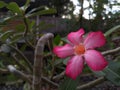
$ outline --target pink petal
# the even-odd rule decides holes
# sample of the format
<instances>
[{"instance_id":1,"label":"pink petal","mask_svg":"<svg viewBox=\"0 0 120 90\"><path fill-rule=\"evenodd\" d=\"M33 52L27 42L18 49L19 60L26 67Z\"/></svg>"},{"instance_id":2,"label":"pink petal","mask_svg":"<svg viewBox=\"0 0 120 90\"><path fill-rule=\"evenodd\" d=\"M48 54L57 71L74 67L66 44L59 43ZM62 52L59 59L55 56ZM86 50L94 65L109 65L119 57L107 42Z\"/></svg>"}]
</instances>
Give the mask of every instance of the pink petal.
<instances>
[{"instance_id":1,"label":"pink petal","mask_svg":"<svg viewBox=\"0 0 120 90\"><path fill-rule=\"evenodd\" d=\"M82 40L82 35L85 33L83 29L82 28L80 29L76 32L72 32L68 34L67 39L72 43L75 45L80 43Z\"/></svg>"},{"instance_id":2,"label":"pink petal","mask_svg":"<svg viewBox=\"0 0 120 90\"><path fill-rule=\"evenodd\" d=\"M57 46L53 48L53 52L59 57L62 58L66 58L64 57L70 56L74 54L74 50L72 46L69 44L67 44L63 46Z\"/></svg>"},{"instance_id":3,"label":"pink petal","mask_svg":"<svg viewBox=\"0 0 120 90\"><path fill-rule=\"evenodd\" d=\"M102 46L105 44L106 40L102 32L100 31L96 32L93 32L89 33L84 42L84 44L86 48L87 49L91 49Z\"/></svg>"},{"instance_id":4,"label":"pink petal","mask_svg":"<svg viewBox=\"0 0 120 90\"><path fill-rule=\"evenodd\" d=\"M84 55L85 60L88 65L92 70L97 71L103 70L108 64L108 63L102 55L101 53L95 50L90 50L86 51L86 53Z\"/></svg>"},{"instance_id":5,"label":"pink petal","mask_svg":"<svg viewBox=\"0 0 120 90\"><path fill-rule=\"evenodd\" d=\"M82 56L74 56L68 61L66 69L66 72L65 72L67 76L75 80L78 75L82 72L84 60L83 60Z\"/></svg>"}]
</instances>

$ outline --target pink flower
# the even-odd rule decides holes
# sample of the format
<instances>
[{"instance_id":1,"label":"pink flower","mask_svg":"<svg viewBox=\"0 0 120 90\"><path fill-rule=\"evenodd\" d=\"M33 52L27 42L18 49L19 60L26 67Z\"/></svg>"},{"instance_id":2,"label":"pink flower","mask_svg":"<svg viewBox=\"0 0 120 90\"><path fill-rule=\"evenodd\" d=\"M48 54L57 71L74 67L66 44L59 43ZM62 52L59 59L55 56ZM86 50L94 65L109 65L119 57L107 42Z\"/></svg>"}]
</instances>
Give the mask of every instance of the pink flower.
<instances>
[{"instance_id":1,"label":"pink flower","mask_svg":"<svg viewBox=\"0 0 120 90\"><path fill-rule=\"evenodd\" d=\"M57 56L61 58L65 58L69 56L70 56L70 59L67 64L66 71L67 72L65 72L67 76L73 79L77 79L75 78L81 73L83 68L84 62L86 62L86 63L92 70L97 71L103 70L107 65L108 63L105 59L101 54L101 53L93 49L95 49L95 48L103 46L105 44L106 40L102 32L98 31L99 32L93 32L89 33L87 37L85 38L83 38L83 34L85 33L83 29L81 29L76 32L72 32L68 34L67 38L70 43L67 44L63 46L58 46L54 47L53 51Z\"/></svg>"}]
</instances>

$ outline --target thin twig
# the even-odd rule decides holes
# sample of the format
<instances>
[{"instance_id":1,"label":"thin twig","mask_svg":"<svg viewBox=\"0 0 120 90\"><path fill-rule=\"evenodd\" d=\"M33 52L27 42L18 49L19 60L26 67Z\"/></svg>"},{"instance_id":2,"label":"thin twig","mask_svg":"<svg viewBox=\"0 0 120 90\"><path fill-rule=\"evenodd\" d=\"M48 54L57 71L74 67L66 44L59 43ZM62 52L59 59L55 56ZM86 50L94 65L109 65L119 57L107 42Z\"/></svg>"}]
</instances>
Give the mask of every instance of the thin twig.
<instances>
[{"instance_id":1,"label":"thin twig","mask_svg":"<svg viewBox=\"0 0 120 90\"><path fill-rule=\"evenodd\" d=\"M53 77L53 80L61 80L59 79L63 78L64 74L65 76L65 71L63 71L63 72Z\"/></svg>"},{"instance_id":2,"label":"thin twig","mask_svg":"<svg viewBox=\"0 0 120 90\"><path fill-rule=\"evenodd\" d=\"M92 87L101 83L106 80L105 79L104 77L99 77L99 78L86 84L82 85L77 87L77 90L84 90L89 88L93 88Z\"/></svg>"},{"instance_id":3,"label":"thin twig","mask_svg":"<svg viewBox=\"0 0 120 90\"><path fill-rule=\"evenodd\" d=\"M28 60L20 50L15 47L11 45L8 45L17 52L23 59L27 64L31 71L33 70L33 67L29 60Z\"/></svg>"},{"instance_id":4,"label":"thin twig","mask_svg":"<svg viewBox=\"0 0 120 90\"><path fill-rule=\"evenodd\" d=\"M25 31L23 35L23 37L26 37L28 33L29 29L29 28L26 17L24 16L23 20L25 27ZM32 48L35 49L33 45L25 38L26 43Z\"/></svg>"},{"instance_id":5,"label":"thin twig","mask_svg":"<svg viewBox=\"0 0 120 90\"><path fill-rule=\"evenodd\" d=\"M52 56L52 53L47 53L49 54L46 54L45 53L44 58L48 58L48 57Z\"/></svg>"},{"instance_id":6,"label":"thin twig","mask_svg":"<svg viewBox=\"0 0 120 90\"><path fill-rule=\"evenodd\" d=\"M0 73L5 74L9 73L10 72L6 69L0 68Z\"/></svg>"},{"instance_id":7,"label":"thin twig","mask_svg":"<svg viewBox=\"0 0 120 90\"><path fill-rule=\"evenodd\" d=\"M120 51L120 47L117 47L117 48L110 50L108 50L101 53L104 55L113 54L119 52Z\"/></svg>"},{"instance_id":8,"label":"thin twig","mask_svg":"<svg viewBox=\"0 0 120 90\"><path fill-rule=\"evenodd\" d=\"M51 86L55 87L59 87L60 86L56 83L50 80L49 78L43 76L41 77L42 81L43 81L47 83ZM33 78L30 74L29 76L32 81L33 79Z\"/></svg>"},{"instance_id":9,"label":"thin twig","mask_svg":"<svg viewBox=\"0 0 120 90\"><path fill-rule=\"evenodd\" d=\"M6 74L11 73L15 75L16 76L20 77L21 79L26 81L32 84L32 78L34 78L30 75L27 75L20 71L15 68L14 66L10 65L7 67L9 69L4 69L0 68L0 73ZM50 85L55 87L59 87L60 86L56 83L43 76L42 75L42 80Z\"/></svg>"},{"instance_id":10,"label":"thin twig","mask_svg":"<svg viewBox=\"0 0 120 90\"><path fill-rule=\"evenodd\" d=\"M23 18L23 19L25 26L25 30L23 36L23 37L27 36L27 35L29 28L26 17Z\"/></svg>"},{"instance_id":11,"label":"thin twig","mask_svg":"<svg viewBox=\"0 0 120 90\"><path fill-rule=\"evenodd\" d=\"M41 77L43 78L41 79L50 85L55 86L53 87L58 87L60 86L56 83L52 81L45 77Z\"/></svg>"},{"instance_id":12,"label":"thin twig","mask_svg":"<svg viewBox=\"0 0 120 90\"><path fill-rule=\"evenodd\" d=\"M10 55L12 56L18 66L23 70L28 71L26 67L18 61L21 61L19 60L18 60L15 54Z\"/></svg>"},{"instance_id":13,"label":"thin twig","mask_svg":"<svg viewBox=\"0 0 120 90\"><path fill-rule=\"evenodd\" d=\"M48 41L48 46L51 52L52 52L53 48L53 38L50 38Z\"/></svg>"},{"instance_id":14,"label":"thin twig","mask_svg":"<svg viewBox=\"0 0 120 90\"><path fill-rule=\"evenodd\" d=\"M44 35L38 40L35 50L34 64L33 71L33 85L32 86L33 90L41 90L41 86L42 82L41 81L42 75L42 71L43 65L42 67L43 63L42 64L44 55L43 54L45 42L46 44L47 42L50 38L53 38L53 34L52 33L48 33Z\"/></svg>"},{"instance_id":15,"label":"thin twig","mask_svg":"<svg viewBox=\"0 0 120 90\"><path fill-rule=\"evenodd\" d=\"M18 70L13 66L12 65L8 65L8 67L7 67L9 71L10 72L15 75L21 78L21 79L26 81L30 83L31 85L32 83L32 82L28 75L27 75L22 72Z\"/></svg>"}]
</instances>

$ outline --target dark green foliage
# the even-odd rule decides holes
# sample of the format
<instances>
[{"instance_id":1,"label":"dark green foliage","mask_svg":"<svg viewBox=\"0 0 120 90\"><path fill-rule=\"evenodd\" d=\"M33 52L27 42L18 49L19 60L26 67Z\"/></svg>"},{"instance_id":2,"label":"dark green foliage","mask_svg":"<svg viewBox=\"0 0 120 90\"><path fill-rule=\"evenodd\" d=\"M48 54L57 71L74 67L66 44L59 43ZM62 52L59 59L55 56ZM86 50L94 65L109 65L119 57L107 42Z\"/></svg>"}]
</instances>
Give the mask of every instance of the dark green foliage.
<instances>
[{"instance_id":1,"label":"dark green foliage","mask_svg":"<svg viewBox=\"0 0 120 90\"><path fill-rule=\"evenodd\" d=\"M0 1L0 8L2 8L6 6L6 3L2 1Z\"/></svg>"},{"instance_id":2,"label":"dark green foliage","mask_svg":"<svg viewBox=\"0 0 120 90\"><path fill-rule=\"evenodd\" d=\"M17 4L18 3L12 2L8 4L7 7L7 8L13 12L13 13L17 13L21 15L22 13L22 12Z\"/></svg>"},{"instance_id":3,"label":"dark green foliage","mask_svg":"<svg viewBox=\"0 0 120 90\"><path fill-rule=\"evenodd\" d=\"M99 72L94 72L99 76L105 76L106 78L107 79L114 83L114 84L119 86L120 84L120 70L119 72L120 68L120 62L119 61L115 62L114 61L110 61L108 67L106 67L103 71Z\"/></svg>"},{"instance_id":4,"label":"dark green foliage","mask_svg":"<svg viewBox=\"0 0 120 90\"><path fill-rule=\"evenodd\" d=\"M54 39L54 43L55 45L59 45L59 44L61 40L61 39L60 35L57 35Z\"/></svg>"},{"instance_id":5,"label":"dark green foliage","mask_svg":"<svg viewBox=\"0 0 120 90\"><path fill-rule=\"evenodd\" d=\"M59 90L76 90L76 88L79 83L79 77L75 80L70 79L72 78L65 77L65 81L61 84Z\"/></svg>"}]
</instances>

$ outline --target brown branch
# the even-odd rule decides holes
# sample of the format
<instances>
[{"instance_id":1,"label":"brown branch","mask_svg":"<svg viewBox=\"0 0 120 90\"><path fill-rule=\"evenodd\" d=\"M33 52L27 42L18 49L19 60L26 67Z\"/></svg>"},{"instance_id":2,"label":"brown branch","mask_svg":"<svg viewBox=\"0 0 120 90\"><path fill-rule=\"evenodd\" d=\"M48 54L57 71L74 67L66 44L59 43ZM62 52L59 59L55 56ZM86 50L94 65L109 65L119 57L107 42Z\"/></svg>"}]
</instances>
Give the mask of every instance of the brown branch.
<instances>
[{"instance_id":1,"label":"brown branch","mask_svg":"<svg viewBox=\"0 0 120 90\"><path fill-rule=\"evenodd\" d=\"M32 84L32 78L34 78L30 75L27 75L22 72L18 70L16 70L16 68L11 65L10 66L9 64L8 69L4 69L0 68L0 73L5 74L11 73L18 76L19 77L23 80L27 81ZM56 83L52 81L47 78L42 76L42 80L50 85L55 87L59 87L60 86Z\"/></svg>"},{"instance_id":2,"label":"brown branch","mask_svg":"<svg viewBox=\"0 0 120 90\"><path fill-rule=\"evenodd\" d=\"M25 26L25 30L23 36L23 37L27 36L27 35L29 28L26 17L24 15L23 21Z\"/></svg>"},{"instance_id":3,"label":"brown branch","mask_svg":"<svg viewBox=\"0 0 120 90\"><path fill-rule=\"evenodd\" d=\"M52 81L45 77L42 77L43 82L44 81L50 85L55 87L59 87L60 86L56 83Z\"/></svg>"},{"instance_id":4,"label":"brown branch","mask_svg":"<svg viewBox=\"0 0 120 90\"><path fill-rule=\"evenodd\" d=\"M58 75L55 76L54 75L53 80L61 80L59 79L63 78L64 74L65 76L65 71L64 71Z\"/></svg>"},{"instance_id":5,"label":"brown branch","mask_svg":"<svg viewBox=\"0 0 120 90\"><path fill-rule=\"evenodd\" d=\"M53 48L53 38L50 38L48 42L48 46L51 52L52 52Z\"/></svg>"},{"instance_id":6,"label":"brown branch","mask_svg":"<svg viewBox=\"0 0 120 90\"><path fill-rule=\"evenodd\" d=\"M120 51L120 47L117 47L117 48L110 50L108 50L101 53L104 55L113 54L119 52Z\"/></svg>"},{"instance_id":7,"label":"brown branch","mask_svg":"<svg viewBox=\"0 0 120 90\"><path fill-rule=\"evenodd\" d=\"M79 0L79 1L81 5L80 13L79 16L80 28L84 27L83 26L83 17L84 9L83 4L84 6L84 0Z\"/></svg>"},{"instance_id":8,"label":"brown branch","mask_svg":"<svg viewBox=\"0 0 120 90\"><path fill-rule=\"evenodd\" d=\"M18 60L15 54L10 55L12 56L12 57L15 61L18 66L23 70L28 71L26 67L18 61L21 61L19 60Z\"/></svg>"},{"instance_id":9,"label":"brown branch","mask_svg":"<svg viewBox=\"0 0 120 90\"><path fill-rule=\"evenodd\" d=\"M32 82L29 76L18 70L13 66L12 65L8 65L8 67L7 67L9 72L21 78L21 79L26 81L30 83L31 85L32 83Z\"/></svg>"},{"instance_id":10,"label":"brown branch","mask_svg":"<svg viewBox=\"0 0 120 90\"><path fill-rule=\"evenodd\" d=\"M43 81L54 87L58 87L60 86L56 83L52 81L46 77L43 76L41 77L42 81ZM30 74L30 77L33 81L33 78Z\"/></svg>"},{"instance_id":11,"label":"brown branch","mask_svg":"<svg viewBox=\"0 0 120 90\"><path fill-rule=\"evenodd\" d=\"M25 30L23 36L23 37L26 37L28 33L29 29L29 28L26 17L24 15L23 21L25 26ZM33 50L34 48L34 46L25 38L25 40L26 44L28 44Z\"/></svg>"},{"instance_id":12,"label":"brown branch","mask_svg":"<svg viewBox=\"0 0 120 90\"><path fill-rule=\"evenodd\" d=\"M42 67L43 69L42 65L43 57L44 57L43 52L45 43L47 43L47 41L51 38L53 38L53 34L49 33L44 35L38 40L35 50L34 64L33 71L33 85L32 86L33 90L41 90L41 86L42 82L41 83L42 73Z\"/></svg>"},{"instance_id":13,"label":"brown branch","mask_svg":"<svg viewBox=\"0 0 120 90\"><path fill-rule=\"evenodd\" d=\"M5 74L9 73L10 72L6 69L0 68L0 73Z\"/></svg>"},{"instance_id":14,"label":"brown branch","mask_svg":"<svg viewBox=\"0 0 120 90\"><path fill-rule=\"evenodd\" d=\"M23 57L23 59L27 64L31 71L32 71L33 67L29 60L28 60L20 50L15 47L11 45L8 45L17 52L21 57L22 59Z\"/></svg>"},{"instance_id":15,"label":"brown branch","mask_svg":"<svg viewBox=\"0 0 120 90\"><path fill-rule=\"evenodd\" d=\"M93 88L92 87L101 83L106 80L105 79L104 77L99 77L99 78L86 84L82 85L77 87L77 90L84 90L89 88Z\"/></svg>"},{"instance_id":16,"label":"brown branch","mask_svg":"<svg viewBox=\"0 0 120 90\"><path fill-rule=\"evenodd\" d=\"M48 57L52 56L52 53L47 53L49 54L46 54L45 53L44 58L48 58Z\"/></svg>"}]
</instances>

